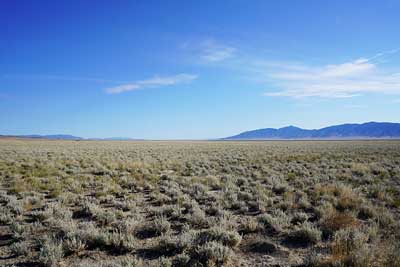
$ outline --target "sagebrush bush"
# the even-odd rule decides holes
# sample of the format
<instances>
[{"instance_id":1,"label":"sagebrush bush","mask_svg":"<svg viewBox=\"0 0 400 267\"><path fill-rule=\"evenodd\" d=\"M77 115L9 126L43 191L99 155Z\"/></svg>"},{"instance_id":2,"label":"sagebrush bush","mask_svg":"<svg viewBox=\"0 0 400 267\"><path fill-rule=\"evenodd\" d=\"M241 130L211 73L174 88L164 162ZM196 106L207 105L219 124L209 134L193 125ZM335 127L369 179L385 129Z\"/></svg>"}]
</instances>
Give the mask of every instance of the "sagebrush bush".
<instances>
[{"instance_id":1,"label":"sagebrush bush","mask_svg":"<svg viewBox=\"0 0 400 267\"><path fill-rule=\"evenodd\" d=\"M370 204L365 204L361 205L358 211L358 217L361 219L373 219L377 217L377 213L375 208Z\"/></svg>"},{"instance_id":2,"label":"sagebrush bush","mask_svg":"<svg viewBox=\"0 0 400 267\"><path fill-rule=\"evenodd\" d=\"M368 236L363 232L358 229L351 229L342 229L335 233L332 247L332 251L334 255L341 257L349 255L353 252L361 248L368 240Z\"/></svg>"},{"instance_id":3,"label":"sagebrush bush","mask_svg":"<svg viewBox=\"0 0 400 267\"><path fill-rule=\"evenodd\" d=\"M191 213L187 215L187 221L193 226L199 228L203 228L208 226L209 224L208 220L204 211L197 205L196 205L191 209Z\"/></svg>"},{"instance_id":4,"label":"sagebrush bush","mask_svg":"<svg viewBox=\"0 0 400 267\"><path fill-rule=\"evenodd\" d=\"M114 226L114 228L121 232L122 232L130 234L134 234L135 233L137 228L140 223L141 222L134 218L126 218L128 219L118 220Z\"/></svg>"},{"instance_id":5,"label":"sagebrush bush","mask_svg":"<svg viewBox=\"0 0 400 267\"><path fill-rule=\"evenodd\" d=\"M170 255L180 253L190 248L194 244L196 237L196 233L192 231L188 231L178 236L169 236L165 235L160 238L158 242L157 250L161 253L166 255Z\"/></svg>"},{"instance_id":6,"label":"sagebrush bush","mask_svg":"<svg viewBox=\"0 0 400 267\"><path fill-rule=\"evenodd\" d=\"M59 240L54 237L46 237L42 242L40 248L38 259L38 261L48 267L56 267L62 259L64 255L63 245L62 240Z\"/></svg>"},{"instance_id":7,"label":"sagebrush bush","mask_svg":"<svg viewBox=\"0 0 400 267\"><path fill-rule=\"evenodd\" d=\"M172 267L172 262L169 258L163 257L159 258L159 259L157 263L157 267Z\"/></svg>"},{"instance_id":8,"label":"sagebrush bush","mask_svg":"<svg viewBox=\"0 0 400 267\"><path fill-rule=\"evenodd\" d=\"M16 196L10 195L6 195L4 198L4 199L6 203L6 207L15 215L21 215L24 211L23 204L18 200Z\"/></svg>"},{"instance_id":9,"label":"sagebrush bush","mask_svg":"<svg viewBox=\"0 0 400 267\"><path fill-rule=\"evenodd\" d=\"M207 266L223 266L229 263L232 259L232 254L233 254L231 249L215 241L211 241L197 247L194 254L194 260L206 265Z\"/></svg>"},{"instance_id":10,"label":"sagebrush bush","mask_svg":"<svg viewBox=\"0 0 400 267\"><path fill-rule=\"evenodd\" d=\"M238 246L241 241L242 238L238 232L232 231L227 230L221 227L212 227L212 228L202 231L198 233L197 242L201 244L205 244L204 243L213 241L218 242L224 245L225 246L234 247Z\"/></svg>"},{"instance_id":11,"label":"sagebrush bush","mask_svg":"<svg viewBox=\"0 0 400 267\"><path fill-rule=\"evenodd\" d=\"M287 239L290 242L297 244L306 246L308 245L312 245L316 244L321 241L322 232L318 228L307 222L305 222L300 226L296 227L294 231L290 232Z\"/></svg>"},{"instance_id":12,"label":"sagebrush bush","mask_svg":"<svg viewBox=\"0 0 400 267\"><path fill-rule=\"evenodd\" d=\"M8 224L12 223L15 219L15 217L9 212L8 211L8 210L1 208L0 209L0 224Z\"/></svg>"},{"instance_id":13,"label":"sagebrush bush","mask_svg":"<svg viewBox=\"0 0 400 267\"><path fill-rule=\"evenodd\" d=\"M245 218L240 224L240 229L239 227L240 232L246 234L255 232L259 231L261 227L260 226L259 222L256 219L252 218Z\"/></svg>"},{"instance_id":14,"label":"sagebrush bush","mask_svg":"<svg viewBox=\"0 0 400 267\"><path fill-rule=\"evenodd\" d=\"M180 254L175 257L173 262L173 266L180 267L184 267L189 266L189 263L191 259L189 255L185 253L181 253L183 254Z\"/></svg>"},{"instance_id":15,"label":"sagebrush bush","mask_svg":"<svg viewBox=\"0 0 400 267\"><path fill-rule=\"evenodd\" d=\"M20 240L24 239L25 231L26 229L24 225L18 222L14 221L10 224L10 226L9 227L12 233L14 239L19 240Z\"/></svg>"},{"instance_id":16,"label":"sagebrush bush","mask_svg":"<svg viewBox=\"0 0 400 267\"><path fill-rule=\"evenodd\" d=\"M26 256L28 255L30 251L30 247L28 243L23 241L19 241L21 242L16 242L12 244L10 248L13 254L17 256L24 255L22 256Z\"/></svg>"},{"instance_id":17,"label":"sagebrush bush","mask_svg":"<svg viewBox=\"0 0 400 267\"><path fill-rule=\"evenodd\" d=\"M79 236L69 236L64 240L63 245L64 251L66 251L68 253L78 253L86 249L87 247L86 241L81 239Z\"/></svg>"},{"instance_id":18,"label":"sagebrush bush","mask_svg":"<svg viewBox=\"0 0 400 267\"><path fill-rule=\"evenodd\" d=\"M117 221L117 217L116 212L105 210L101 210L97 212L94 217L97 222L101 225L104 226L111 225L111 224L116 222Z\"/></svg>"},{"instance_id":19,"label":"sagebrush bush","mask_svg":"<svg viewBox=\"0 0 400 267\"><path fill-rule=\"evenodd\" d=\"M152 226L154 231L159 235L165 233L170 230L171 226L170 222L163 216L159 216L154 219L153 224Z\"/></svg>"},{"instance_id":20,"label":"sagebrush bush","mask_svg":"<svg viewBox=\"0 0 400 267\"><path fill-rule=\"evenodd\" d=\"M134 235L128 233L116 231L107 234L107 245L109 245L112 249L117 251L121 253L126 252L132 251L135 249L137 242L134 236Z\"/></svg>"},{"instance_id":21,"label":"sagebrush bush","mask_svg":"<svg viewBox=\"0 0 400 267\"><path fill-rule=\"evenodd\" d=\"M265 230L271 230L274 232L278 233L282 232L286 228L290 227L291 223L291 218L286 213L281 210L275 210L270 214L264 214L258 217L259 222L267 229Z\"/></svg>"},{"instance_id":22,"label":"sagebrush bush","mask_svg":"<svg viewBox=\"0 0 400 267\"><path fill-rule=\"evenodd\" d=\"M88 261L86 260L79 262L73 265L73 267L140 267L144 266L143 261L135 257L129 256L125 256L120 258L109 260L103 260L99 262Z\"/></svg>"}]
</instances>

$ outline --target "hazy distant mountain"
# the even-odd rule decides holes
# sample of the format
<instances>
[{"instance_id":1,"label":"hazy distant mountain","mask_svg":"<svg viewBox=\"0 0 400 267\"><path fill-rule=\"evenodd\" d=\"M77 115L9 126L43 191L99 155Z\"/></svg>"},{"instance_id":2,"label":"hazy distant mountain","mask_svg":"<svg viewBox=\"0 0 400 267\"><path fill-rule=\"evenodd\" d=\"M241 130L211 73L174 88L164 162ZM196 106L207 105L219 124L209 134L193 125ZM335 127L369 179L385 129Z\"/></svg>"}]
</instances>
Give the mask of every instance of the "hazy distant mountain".
<instances>
[{"instance_id":1,"label":"hazy distant mountain","mask_svg":"<svg viewBox=\"0 0 400 267\"><path fill-rule=\"evenodd\" d=\"M400 138L400 123L372 122L361 124L345 124L310 130L300 128L292 126L277 129L271 128L260 129L251 131L247 131L231 137L224 138L225 140L256 139L340 139L363 138Z\"/></svg>"},{"instance_id":2,"label":"hazy distant mountain","mask_svg":"<svg viewBox=\"0 0 400 267\"><path fill-rule=\"evenodd\" d=\"M75 136L70 135L58 134L56 135L20 135L15 137L24 138L34 138L41 139L58 140L83 140L83 138Z\"/></svg>"},{"instance_id":3,"label":"hazy distant mountain","mask_svg":"<svg viewBox=\"0 0 400 267\"><path fill-rule=\"evenodd\" d=\"M309 130L293 126L289 126L277 129L271 128L267 128L248 131L230 137L222 138L222 140L241 140L274 139L357 139L366 138L364 139L385 138L400 138L400 123L374 122L367 122L369 123L357 124L346 124L331 126L319 129L313 129ZM58 134L56 135L16 135L10 136L0 135L0 138L23 138L57 140L68 140L117 141L127 141L144 140L125 137L97 138L84 138L72 135Z\"/></svg>"},{"instance_id":4,"label":"hazy distant mountain","mask_svg":"<svg viewBox=\"0 0 400 267\"><path fill-rule=\"evenodd\" d=\"M112 137L108 138L90 138L85 140L91 140L108 141L135 141L140 140L142 139L137 139L126 137Z\"/></svg>"},{"instance_id":5,"label":"hazy distant mountain","mask_svg":"<svg viewBox=\"0 0 400 267\"><path fill-rule=\"evenodd\" d=\"M75 140L102 141L130 141L139 140L141 139L136 139L125 137L121 137L101 138L84 138L71 135L57 134L59 135L6 135L0 135L0 137L7 138L13 138L11 137L18 138L37 139L58 140Z\"/></svg>"}]
</instances>

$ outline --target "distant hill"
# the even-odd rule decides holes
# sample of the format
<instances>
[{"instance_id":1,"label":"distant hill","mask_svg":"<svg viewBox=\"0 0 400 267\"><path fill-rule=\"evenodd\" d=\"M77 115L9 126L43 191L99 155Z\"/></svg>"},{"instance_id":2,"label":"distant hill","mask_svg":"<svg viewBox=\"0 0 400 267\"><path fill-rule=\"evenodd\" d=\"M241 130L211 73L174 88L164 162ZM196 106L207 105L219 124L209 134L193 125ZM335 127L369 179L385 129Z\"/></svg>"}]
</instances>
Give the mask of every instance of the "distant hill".
<instances>
[{"instance_id":1,"label":"distant hill","mask_svg":"<svg viewBox=\"0 0 400 267\"><path fill-rule=\"evenodd\" d=\"M134 141L143 140L141 139L137 139L126 137L112 137L108 138L89 138L85 140L92 140L96 141L94 140L103 141Z\"/></svg>"},{"instance_id":2,"label":"distant hill","mask_svg":"<svg viewBox=\"0 0 400 267\"><path fill-rule=\"evenodd\" d=\"M326 127L325 128L308 130L292 126L277 129L269 128L248 131L229 137L222 139L227 140L246 140L269 139L347 139L370 138L372 139L377 138L400 138L400 123L374 122L367 122L369 123L357 124L345 124Z\"/></svg>"},{"instance_id":3,"label":"distant hill","mask_svg":"<svg viewBox=\"0 0 400 267\"><path fill-rule=\"evenodd\" d=\"M59 140L83 140L83 138L71 135L57 134L59 135L19 135L14 137L22 138L39 139Z\"/></svg>"},{"instance_id":4,"label":"distant hill","mask_svg":"<svg viewBox=\"0 0 400 267\"><path fill-rule=\"evenodd\" d=\"M57 140L75 140L80 141L78 140L98 141L130 141L139 140L141 139L136 139L124 137L120 137L102 138L84 138L76 136L70 135L59 134L57 135L0 135L0 138L17 138L32 139L36 139Z\"/></svg>"}]
</instances>

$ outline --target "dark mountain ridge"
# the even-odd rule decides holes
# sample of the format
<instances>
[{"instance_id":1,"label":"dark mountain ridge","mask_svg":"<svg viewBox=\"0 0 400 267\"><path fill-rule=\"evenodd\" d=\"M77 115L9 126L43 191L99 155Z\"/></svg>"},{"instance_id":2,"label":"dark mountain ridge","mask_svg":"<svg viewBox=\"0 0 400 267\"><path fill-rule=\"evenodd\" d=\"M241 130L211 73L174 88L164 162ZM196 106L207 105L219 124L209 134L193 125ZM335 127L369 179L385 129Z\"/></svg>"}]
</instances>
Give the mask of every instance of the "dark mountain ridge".
<instances>
[{"instance_id":1,"label":"dark mountain ridge","mask_svg":"<svg viewBox=\"0 0 400 267\"><path fill-rule=\"evenodd\" d=\"M225 140L237 140L276 139L343 139L372 138L370 139L379 138L400 138L400 123L376 122L367 122L369 123L357 124L346 124L331 126L319 129L312 129L310 130L292 126L285 127L277 129L271 128L260 129L251 131L247 131L227 138L222 138Z\"/></svg>"}]
</instances>

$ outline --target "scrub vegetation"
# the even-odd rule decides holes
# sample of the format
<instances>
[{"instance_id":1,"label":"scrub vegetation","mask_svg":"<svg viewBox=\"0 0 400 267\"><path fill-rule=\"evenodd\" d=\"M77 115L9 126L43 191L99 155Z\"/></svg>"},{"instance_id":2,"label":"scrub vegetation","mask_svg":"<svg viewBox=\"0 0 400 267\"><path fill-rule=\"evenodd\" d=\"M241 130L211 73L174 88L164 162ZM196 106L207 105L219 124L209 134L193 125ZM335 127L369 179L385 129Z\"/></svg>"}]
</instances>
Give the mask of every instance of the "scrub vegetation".
<instances>
[{"instance_id":1,"label":"scrub vegetation","mask_svg":"<svg viewBox=\"0 0 400 267\"><path fill-rule=\"evenodd\" d=\"M182 142L56 141L1 139L0 145L0 266L85 266L106 267L151 266L305 266L327 267L400 266L400 141L350 141Z\"/></svg>"}]
</instances>

